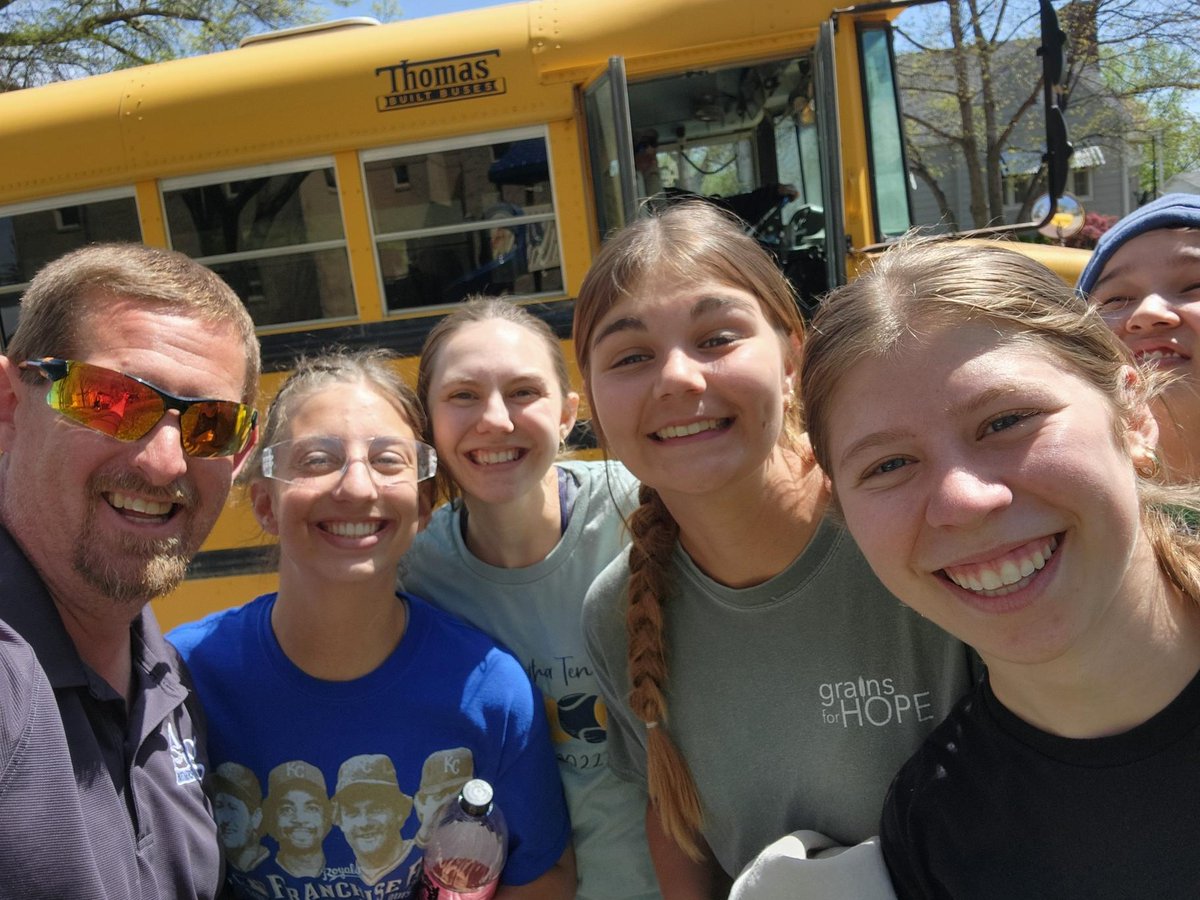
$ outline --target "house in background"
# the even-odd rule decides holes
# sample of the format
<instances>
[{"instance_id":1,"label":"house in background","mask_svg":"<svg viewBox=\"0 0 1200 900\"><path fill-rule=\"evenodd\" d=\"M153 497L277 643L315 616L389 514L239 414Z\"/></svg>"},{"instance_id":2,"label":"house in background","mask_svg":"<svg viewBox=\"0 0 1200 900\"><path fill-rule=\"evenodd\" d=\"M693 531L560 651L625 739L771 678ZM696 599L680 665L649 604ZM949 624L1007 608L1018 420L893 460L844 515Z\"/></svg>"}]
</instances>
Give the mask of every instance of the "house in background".
<instances>
[{"instance_id":1,"label":"house in background","mask_svg":"<svg viewBox=\"0 0 1200 900\"><path fill-rule=\"evenodd\" d=\"M1019 119L1002 145L998 161L1003 197L1003 221L974 221L971 210L970 169L958 136L963 132L963 114L955 90L955 61L949 49L896 54L901 103L906 126L913 222L948 229L1016 222L1027 216L1027 205L1045 190L1043 178L1038 178L1044 149L1044 119L1037 39L1020 39L995 47L992 59L997 130L1002 133L1019 113ZM1142 150L1132 113L1123 101L1108 94L1095 66L1085 65L1073 86L1065 114L1074 153L1070 159L1066 189L1090 212L1121 217L1137 207ZM982 136L984 117L977 65L967 65L967 78L972 94L969 113L980 136L977 168L983 170L986 162Z\"/></svg>"},{"instance_id":2,"label":"house in background","mask_svg":"<svg viewBox=\"0 0 1200 900\"><path fill-rule=\"evenodd\" d=\"M1175 174L1163 184L1163 194L1175 192L1200 194L1200 171L1189 171Z\"/></svg>"}]
</instances>

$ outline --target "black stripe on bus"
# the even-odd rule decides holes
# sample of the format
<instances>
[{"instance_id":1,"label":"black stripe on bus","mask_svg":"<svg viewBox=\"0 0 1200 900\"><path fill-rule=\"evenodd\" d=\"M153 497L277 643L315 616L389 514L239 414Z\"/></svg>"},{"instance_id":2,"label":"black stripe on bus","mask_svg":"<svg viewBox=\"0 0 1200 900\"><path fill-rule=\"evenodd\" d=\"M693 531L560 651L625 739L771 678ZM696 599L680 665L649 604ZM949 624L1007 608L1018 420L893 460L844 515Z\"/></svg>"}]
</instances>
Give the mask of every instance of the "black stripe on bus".
<instances>
[{"instance_id":1,"label":"black stripe on bus","mask_svg":"<svg viewBox=\"0 0 1200 900\"><path fill-rule=\"evenodd\" d=\"M280 372L293 368L297 359L304 355L312 355L332 346L341 346L353 349L384 347L405 356L418 355L427 334L447 313L426 317L397 319L312 330L262 335L260 339L263 372ZM546 303L525 304L527 310L547 323L562 340L570 337L574 304L569 299Z\"/></svg>"},{"instance_id":2,"label":"black stripe on bus","mask_svg":"<svg viewBox=\"0 0 1200 900\"><path fill-rule=\"evenodd\" d=\"M195 556L187 571L187 579L201 579L263 574L277 571L277 547L270 545L222 550L202 551Z\"/></svg>"}]
</instances>

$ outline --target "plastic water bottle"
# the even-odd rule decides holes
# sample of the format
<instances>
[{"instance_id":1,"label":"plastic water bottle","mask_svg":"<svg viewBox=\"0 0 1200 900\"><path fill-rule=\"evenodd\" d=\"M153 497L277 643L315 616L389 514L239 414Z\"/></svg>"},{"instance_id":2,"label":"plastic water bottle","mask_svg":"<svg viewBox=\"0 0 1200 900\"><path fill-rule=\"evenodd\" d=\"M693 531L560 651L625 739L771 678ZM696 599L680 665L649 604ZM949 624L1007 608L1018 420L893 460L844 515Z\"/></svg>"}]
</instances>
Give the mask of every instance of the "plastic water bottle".
<instances>
[{"instance_id":1,"label":"plastic water bottle","mask_svg":"<svg viewBox=\"0 0 1200 900\"><path fill-rule=\"evenodd\" d=\"M447 802L438 813L425 850L419 896L427 900L486 900L495 894L507 856L508 832L504 816L494 802L492 786L484 780L474 779L466 783L456 797Z\"/></svg>"}]
</instances>

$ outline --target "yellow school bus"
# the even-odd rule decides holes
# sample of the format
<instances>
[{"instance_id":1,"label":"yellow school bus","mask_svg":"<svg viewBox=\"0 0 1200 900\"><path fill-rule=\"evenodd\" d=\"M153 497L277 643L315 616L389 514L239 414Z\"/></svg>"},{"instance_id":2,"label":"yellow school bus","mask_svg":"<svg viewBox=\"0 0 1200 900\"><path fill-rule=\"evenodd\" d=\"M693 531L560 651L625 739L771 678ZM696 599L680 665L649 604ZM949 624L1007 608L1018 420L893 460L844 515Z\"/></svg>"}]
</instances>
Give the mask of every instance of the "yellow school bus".
<instances>
[{"instance_id":1,"label":"yellow school bus","mask_svg":"<svg viewBox=\"0 0 1200 900\"><path fill-rule=\"evenodd\" d=\"M250 40L234 50L0 95L0 339L17 327L19 297L40 265L79 245L98 240L132 240L181 250L221 273L241 296L259 327L268 396L299 354L333 344L388 346L411 358L438 317L470 293L512 294L568 339L573 297L604 235L634 217L643 194L704 194L738 212L791 277L806 304L843 279L865 249L912 227L889 21L901 4L877 3L843 9L827 0L537 0L385 25L362 19ZM242 601L275 586L271 551L237 490L177 594L156 603L164 627Z\"/></svg>"}]
</instances>

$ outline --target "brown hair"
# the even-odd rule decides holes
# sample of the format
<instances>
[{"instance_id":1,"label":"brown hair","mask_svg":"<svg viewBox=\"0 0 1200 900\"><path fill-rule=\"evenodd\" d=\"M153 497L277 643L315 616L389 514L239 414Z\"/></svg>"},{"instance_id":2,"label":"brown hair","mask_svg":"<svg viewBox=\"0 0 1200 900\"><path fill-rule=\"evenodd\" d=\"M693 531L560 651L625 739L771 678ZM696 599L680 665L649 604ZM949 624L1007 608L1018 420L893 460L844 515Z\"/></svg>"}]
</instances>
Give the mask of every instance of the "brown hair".
<instances>
[{"instance_id":1,"label":"brown hair","mask_svg":"<svg viewBox=\"0 0 1200 900\"><path fill-rule=\"evenodd\" d=\"M49 356L68 358L86 354L87 337L84 325L89 316L102 314L104 301L113 298L127 298L168 309L180 306L179 312L209 323L229 323L242 339L246 360L241 401L252 405L257 394L260 365L259 345L251 318L238 296L215 272L175 251L129 243L93 244L71 252L47 264L36 275L21 299L19 326L6 351L13 363Z\"/></svg>"},{"instance_id":2,"label":"brown hair","mask_svg":"<svg viewBox=\"0 0 1200 900\"><path fill-rule=\"evenodd\" d=\"M441 320L429 333L423 345L419 362L416 393L425 411L426 421L423 439L433 446L432 408L429 395L433 374L446 344L453 335L466 325L479 322L499 320L519 326L533 333L546 348L554 368L554 373L564 398L571 392L570 378L559 340L548 324L524 308L507 299L494 297L472 296L452 313ZM450 500L457 496L458 490L448 466L440 466L435 481L439 498Z\"/></svg>"},{"instance_id":3,"label":"brown hair","mask_svg":"<svg viewBox=\"0 0 1200 900\"><path fill-rule=\"evenodd\" d=\"M736 219L705 202L688 202L656 210L615 234L602 248L581 287L575 310L573 331L576 356L593 413L593 429L604 446L603 427L591 398L591 343L598 323L619 301L635 297L642 287L661 278L684 285L711 281L746 291L758 299L765 316L781 337L786 353L792 354L791 338L802 341L804 328L794 292L771 257L747 234ZM702 858L697 836L702 824L702 805L688 766L668 732L665 692L668 678L665 605L671 586L669 575L672 554L680 528L655 490L644 485L640 488L640 505L628 522L632 538L626 620L632 712L647 725L647 778L649 795L657 808L665 832L694 859ZM795 444L804 430L799 403L786 405L782 441Z\"/></svg>"},{"instance_id":4,"label":"brown hair","mask_svg":"<svg viewBox=\"0 0 1200 900\"><path fill-rule=\"evenodd\" d=\"M284 381L271 403L261 424L260 440L251 460L246 463L241 480L248 482L262 477L261 450L285 439L288 423L297 405L310 396L332 385L362 383L368 385L397 409L419 438L425 432L425 417L416 396L400 376L396 364L401 357L387 349L353 350L334 346L316 356L300 358L292 374Z\"/></svg>"},{"instance_id":5,"label":"brown hair","mask_svg":"<svg viewBox=\"0 0 1200 900\"><path fill-rule=\"evenodd\" d=\"M876 259L870 270L853 282L832 292L816 314L801 370L801 388L815 455L827 474L831 473L828 439L832 403L840 380L862 361L884 356L909 336L980 320L996 325L997 342L1016 342L1042 349L1096 388L1110 402L1118 435L1163 387L1163 378L1151 370L1141 370L1137 385L1129 386L1125 367L1135 365L1127 350L1084 299L1047 268L1023 254L995 245L956 243L915 238L905 240ZM1179 520L1200 507L1200 492L1193 485L1170 487L1138 473L1142 525L1164 573L1188 596L1200 599L1200 539Z\"/></svg>"}]
</instances>

